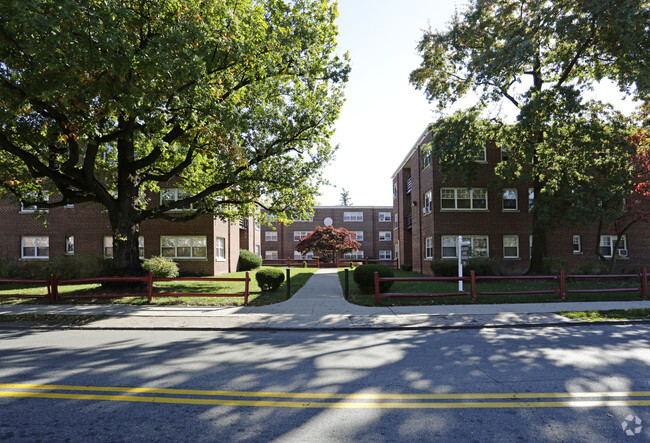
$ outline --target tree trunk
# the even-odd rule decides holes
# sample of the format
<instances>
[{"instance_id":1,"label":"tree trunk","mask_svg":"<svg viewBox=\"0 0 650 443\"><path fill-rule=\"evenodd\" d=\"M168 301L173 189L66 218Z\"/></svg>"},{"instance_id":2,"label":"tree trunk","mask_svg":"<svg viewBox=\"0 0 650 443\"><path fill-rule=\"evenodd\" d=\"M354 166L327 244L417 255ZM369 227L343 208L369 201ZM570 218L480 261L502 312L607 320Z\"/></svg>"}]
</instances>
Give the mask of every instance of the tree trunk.
<instances>
[{"instance_id":1,"label":"tree trunk","mask_svg":"<svg viewBox=\"0 0 650 443\"><path fill-rule=\"evenodd\" d=\"M133 276L144 275L139 256L139 224L131 222L130 220L123 218L118 220L116 224L112 224L113 236L113 264L115 275L128 276Z\"/></svg>"}]
</instances>

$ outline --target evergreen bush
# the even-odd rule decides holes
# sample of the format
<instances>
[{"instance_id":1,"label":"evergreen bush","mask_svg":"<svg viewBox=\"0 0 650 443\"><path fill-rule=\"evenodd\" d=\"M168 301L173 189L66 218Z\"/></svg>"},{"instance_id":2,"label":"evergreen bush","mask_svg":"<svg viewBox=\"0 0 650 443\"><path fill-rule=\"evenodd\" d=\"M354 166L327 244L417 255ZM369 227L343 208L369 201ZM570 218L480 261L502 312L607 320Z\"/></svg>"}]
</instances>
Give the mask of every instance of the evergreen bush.
<instances>
[{"instance_id":1,"label":"evergreen bush","mask_svg":"<svg viewBox=\"0 0 650 443\"><path fill-rule=\"evenodd\" d=\"M144 260L142 266L146 271L152 272L154 277L161 278L171 278L178 277L179 273L178 265L171 259L160 256L155 256Z\"/></svg>"},{"instance_id":2,"label":"evergreen bush","mask_svg":"<svg viewBox=\"0 0 650 443\"><path fill-rule=\"evenodd\" d=\"M238 270L241 271L247 271L255 269L262 265L262 258L259 256L247 250L241 250L239 255Z\"/></svg>"},{"instance_id":3,"label":"evergreen bush","mask_svg":"<svg viewBox=\"0 0 650 443\"><path fill-rule=\"evenodd\" d=\"M378 276L387 278L394 277L394 270L386 266L377 264L363 264L355 269L353 275L354 280L363 293L374 293L374 273L376 272L380 275ZM392 287L392 282L380 282L380 292L387 292Z\"/></svg>"},{"instance_id":4,"label":"evergreen bush","mask_svg":"<svg viewBox=\"0 0 650 443\"><path fill-rule=\"evenodd\" d=\"M257 271L255 275L256 280L258 284L263 291L267 291L274 290L278 289L284 281L285 278L284 273L282 270L275 268L264 268Z\"/></svg>"}]
</instances>

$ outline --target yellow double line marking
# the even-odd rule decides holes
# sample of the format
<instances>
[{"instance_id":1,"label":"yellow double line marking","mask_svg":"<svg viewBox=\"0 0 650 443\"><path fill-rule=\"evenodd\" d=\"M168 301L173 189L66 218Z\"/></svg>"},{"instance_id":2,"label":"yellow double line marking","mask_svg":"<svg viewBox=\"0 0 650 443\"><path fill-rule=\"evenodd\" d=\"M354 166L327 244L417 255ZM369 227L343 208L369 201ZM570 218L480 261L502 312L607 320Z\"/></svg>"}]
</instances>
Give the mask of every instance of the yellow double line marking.
<instances>
[{"instance_id":1,"label":"yellow double line marking","mask_svg":"<svg viewBox=\"0 0 650 443\"><path fill-rule=\"evenodd\" d=\"M233 406L308 408L437 409L492 408L535 408L562 407L587 408L613 406L650 406L650 400L630 399L636 397L650 397L650 391L628 392L582 392L550 393L456 393L434 394L387 394L359 393L355 394L327 393L250 392L244 391L196 390L130 387L105 387L58 385L16 384L0 384L0 397L27 398L40 398L158 403ZM532 399L565 399L558 401L529 401ZM192 398L171 396L197 396L214 398ZM134 395L135 394L161 394L170 396ZM261 399L288 399L286 400L259 400ZM43 391L69 391L67 392L41 392ZM105 392L114 394L97 394L97 392ZM313 400L335 400L330 402ZM95 392L90 394L74 392ZM248 400L237 400L242 397Z\"/></svg>"}]
</instances>

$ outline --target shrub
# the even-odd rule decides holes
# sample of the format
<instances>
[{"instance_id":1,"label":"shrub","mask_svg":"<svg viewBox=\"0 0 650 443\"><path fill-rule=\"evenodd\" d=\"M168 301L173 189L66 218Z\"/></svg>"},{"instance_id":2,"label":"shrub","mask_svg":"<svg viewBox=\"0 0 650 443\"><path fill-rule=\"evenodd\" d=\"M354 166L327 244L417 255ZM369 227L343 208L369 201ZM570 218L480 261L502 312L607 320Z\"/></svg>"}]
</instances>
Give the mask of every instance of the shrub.
<instances>
[{"instance_id":1,"label":"shrub","mask_svg":"<svg viewBox=\"0 0 650 443\"><path fill-rule=\"evenodd\" d=\"M443 277L458 276L458 265L456 260L442 260L440 261L432 261L430 265L435 277Z\"/></svg>"},{"instance_id":2,"label":"shrub","mask_svg":"<svg viewBox=\"0 0 650 443\"><path fill-rule=\"evenodd\" d=\"M411 272L413 269L413 265L411 264L402 264L400 268L402 271Z\"/></svg>"},{"instance_id":3,"label":"shrub","mask_svg":"<svg viewBox=\"0 0 650 443\"><path fill-rule=\"evenodd\" d=\"M160 256L155 256L144 260L142 266L146 271L152 272L154 277L161 278L173 278L179 276L179 271L177 263L170 259Z\"/></svg>"},{"instance_id":4,"label":"shrub","mask_svg":"<svg viewBox=\"0 0 650 443\"><path fill-rule=\"evenodd\" d=\"M308 268L308 265L306 261L303 261L302 266L302 268Z\"/></svg>"},{"instance_id":5,"label":"shrub","mask_svg":"<svg viewBox=\"0 0 650 443\"><path fill-rule=\"evenodd\" d=\"M496 268L492 259L485 257L470 257L468 265L463 266L463 274L468 277L470 270L474 270L475 274L480 276L493 275L497 275ZM435 276L440 277L458 276L458 264L457 260L442 260L431 262L431 268Z\"/></svg>"},{"instance_id":6,"label":"shrub","mask_svg":"<svg viewBox=\"0 0 650 443\"><path fill-rule=\"evenodd\" d=\"M257 271L255 275L256 280L258 284L263 291L275 290L279 288L282 283L283 283L285 278L284 273L282 270L275 268L265 268Z\"/></svg>"},{"instance_id":7,"label":"shrub","mask_svg":"<svg viewBox=\"0 0 650 443\"><path fill-rule=\"evenodd\" d=\"M375 264L365 264L355 268L353 277L355 282L363 293L374 293L374 273L377 272L380 277L394 277L394 270L386 266ZM380 282L380 292L387 292L391 287L393 282Z\"/></svg>"},{"instance_id":8,"label":"shrub","mask_svg":"<svg viewBox=\"0 0 650 443\"><path fill-rule=\"evenodd\" d=\"M543 257L543 265L544 271L553 274L557 274L561 268L566 270L568 266L568 261L566 258L558 257Z\"/></svg>"},{"instance_id":9,"label":"shrub","mask_svg":"<svg viewBox=\"0 0 650 443\"><path fill-rule=\"evenodd\" d=\"M262 265L262 258L259 256L247 250L241 250L239 255L238 270L241 271L247 271L255 269Z\"/></svg>"}]
</instances>

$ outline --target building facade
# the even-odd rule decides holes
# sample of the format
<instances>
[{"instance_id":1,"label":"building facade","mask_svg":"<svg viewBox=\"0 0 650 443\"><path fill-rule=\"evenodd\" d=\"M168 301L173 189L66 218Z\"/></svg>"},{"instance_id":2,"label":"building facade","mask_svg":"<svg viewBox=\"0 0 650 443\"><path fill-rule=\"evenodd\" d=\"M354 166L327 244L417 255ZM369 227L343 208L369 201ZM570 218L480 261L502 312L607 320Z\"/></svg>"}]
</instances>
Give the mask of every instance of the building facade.
<instances>
[{"instance_id":1,"label":"building facade","mask_svg":"<svg viewBox=\"0 0 650 443\"><path fill-rule=\"evenodd\" d=\"M486 147L482 155L477 158L478 170L476 178L469 186L458 179L446 181L441 173L438 160L421 150L432 138L426 130L419 138L393 176L394 253L406 264L412 264L414 270L431 274L430 262L447 259L457 260L457 239L459 235L470 242L470 254L491 257L502 273L515 275L524 273L529 269L532 240L532 215L529 210L534 201L532 187L524 184L509 186L503 189L491 189L488 185L493 177L494 168L502 159L503 152L494 145ZM617 269L633 271L650 264L650 237L648 223L637 223L628 230L618 248L614 248L617 236L606 233L599 234L595 223L556 230L547 235L547 256L559 259L575 272L586 263L598 263L597 248L607 257L614 257Z\"/></svg>"},{"instance_id":2,"label":"building facade","mask_svg":"<svg viewBox=\"0 0 650 443\"><path fill-rule=\"evenodd\" d=\"M392 245L393 239L392 208L389 206L385 207L343 206L315 206L313 217L308 220L296 220L291 224L274 223L270 226L263 226L261 239L263 259L296 259L311 258L313 254L302 254L294 249L298 242L305 237L317 227L331 225L337 228L344 228L356 234L356 239L361 245L360 250L349 254L345 254L345 258L357 259L366 258L386 260L391 260L395 259Z\"/></svg>"},{"instance_id":3,"label":"building facade","mask_svg":"<svg viewBox=\"0 0 650 443\"><path fill-rule=\"evenodd\" d=\"M102 257L110 259L112 255L112 234L107 214L97 204L70 205L45 209L24 206L10 200L0 200L0 259L27 262L45 262L60 256ZM173 259L178 265L181 273L187 275L215 275L236 271L240 250L246 249L259 255L261 246L259 225L251 218L230 222L221 220L209 215L203 215L193 220L181 222L150 220L140 224L140 258L147 258L161 255ZM161 199L167 198L176 190L168 189L162 191Z\"/></svg>"}]
</instances>

